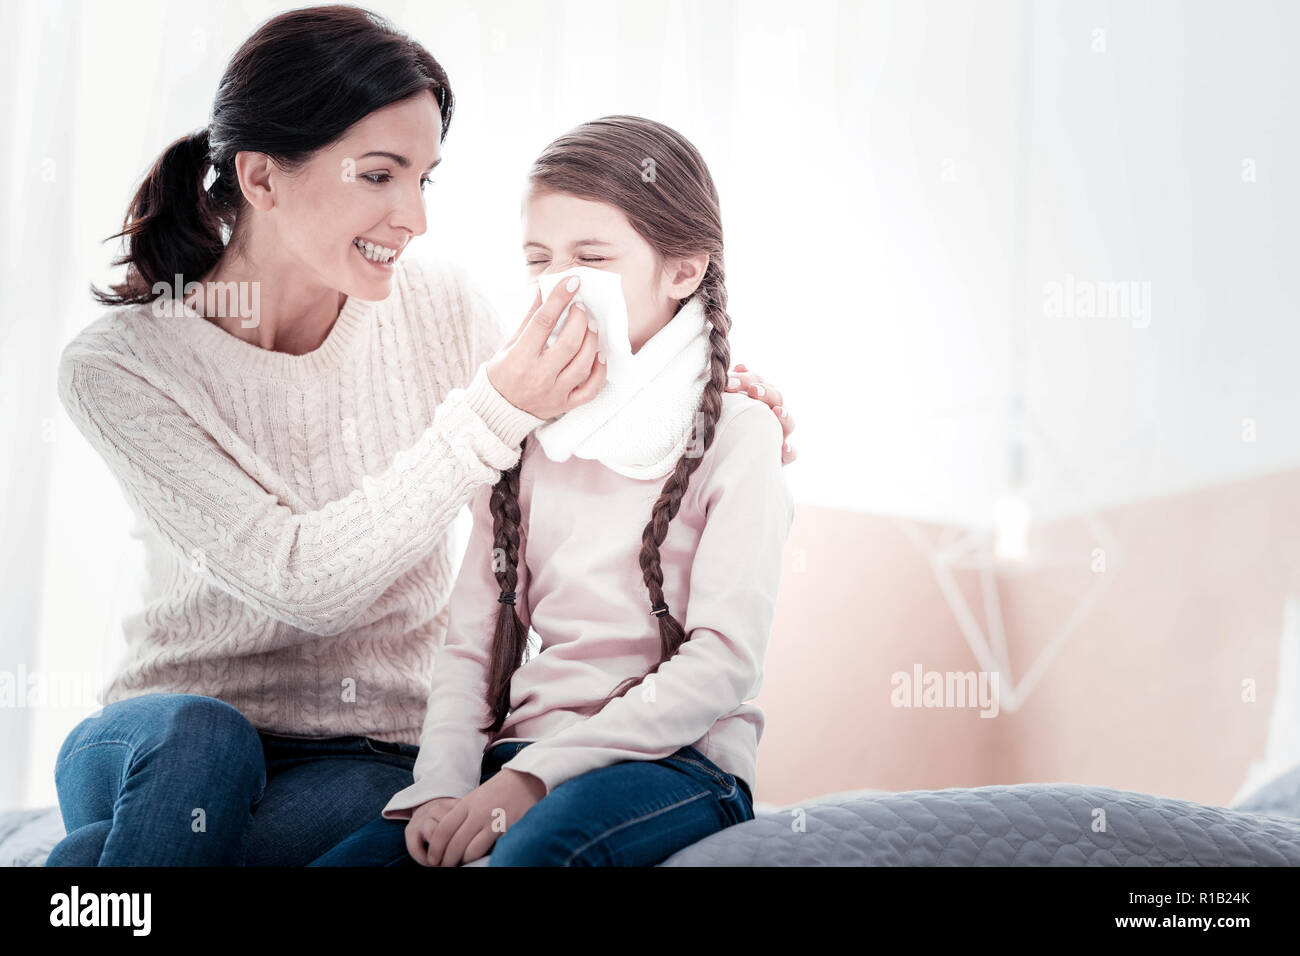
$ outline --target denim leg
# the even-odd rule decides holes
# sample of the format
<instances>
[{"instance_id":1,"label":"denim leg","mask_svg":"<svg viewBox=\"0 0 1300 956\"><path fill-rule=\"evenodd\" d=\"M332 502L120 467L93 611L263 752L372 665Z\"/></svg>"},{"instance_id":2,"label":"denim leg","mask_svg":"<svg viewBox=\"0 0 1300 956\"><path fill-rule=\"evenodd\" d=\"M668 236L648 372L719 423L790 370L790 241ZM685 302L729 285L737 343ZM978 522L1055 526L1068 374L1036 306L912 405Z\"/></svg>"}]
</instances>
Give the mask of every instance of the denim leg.
<instances>
[{"instance_id":1,"label":"denim leg","mask_svg":"<svg viewBox=\"0 0 1300 956\"><path fill-rule=\"evenodd\" d=\"M735 777L720 769L694 747L685 747L668 757L654 761L625 761L589 772L564 782L526 812L492 847L488 864L492 866L654 866L684 847L724 828L753 818L752 802Z\"/></svg>"},{"instance_id":2,"label":"denim leg","mask_svg":"<svg viewBox=\"0 0 1300 956\"><path fill-rule=\"evenodd\" d=\"M215 698L184 694L147 694L109 704L96 716L84 719L63 742L54 772L67 837L52 852L47 865L156 866L195 865L237 865L243 861L245 835L266 782L261 744L255 729L237 709ZM90 859L102 836L102 846L97 859Z\"/></svg>"},{"instance_id":3,"label":"denim leg","mask_svg":"<svg viewBox=\"0 0 1300 956\"><path fill-rule=\"evenodd\" d=\"M303 741L263 734L267 756L268 780L264 796L255 811L248 837L246 860L247 866L306 866L352 836L357 836L344 851L350 855L360 848L366 861L321 864L326 865L369 866L390 865L382 848L379 862L373 862L366 839L357 832L373 833L368 827L390 822L379 816L392 795L413 784L412 772L418 749L415 745L387 744L356 736ZM383 840L380 847L398 846L406 856L403 820L394 840Z\"/></svg>"},{"instance_id":4,"label":"denim leg","mask_svg":"<svg viewBox=\"0 0 1300 956\"><path fill-rule=\"evenodd\" d=\"M416 867L420 865L410 856L405 840L406 820L390 820L379 817L360 828L317 859L307 865L313 867Z\"/></svg>"},{"instance_id":5,"label":"denim leg","mask_svg":"<svg viewBox=\"0 0 1300 956\"><path fill-rule=\"evenodd\" d=\"M112 819L98 821L82 826L69 833L53 848L44 865L48 867L62 866L83 867L91 867L98 866L104 847L112 828Z\"/></svg>"},{"instance_id":6,"label":"denim leg","mask_svg":"<svg viewBox=\"0 0 1300 956\"><path fill-rule=\"evenodd\" d=\"M308 865L314 867L325 866L348 867L397 867L420 866L410 855L405 840L406 820L386 820L378 815L392 795L414 782L409 771L405 779L386 793L372 819ZM485 754L481 768L480 783L486 782L500 769L501 763L517 753L518 745L505 744Z\"/></svg>"}]
</instances>

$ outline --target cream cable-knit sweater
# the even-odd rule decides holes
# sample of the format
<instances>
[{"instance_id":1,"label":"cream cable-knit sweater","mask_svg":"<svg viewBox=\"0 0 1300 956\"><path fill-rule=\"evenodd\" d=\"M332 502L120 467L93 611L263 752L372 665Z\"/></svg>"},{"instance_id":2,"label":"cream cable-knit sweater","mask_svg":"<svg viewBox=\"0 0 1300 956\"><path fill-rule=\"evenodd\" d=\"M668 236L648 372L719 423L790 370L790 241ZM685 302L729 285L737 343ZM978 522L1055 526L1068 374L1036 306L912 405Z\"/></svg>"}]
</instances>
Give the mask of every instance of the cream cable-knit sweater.
<instances>
[{"instance_id":1,"label":"cream cable-knit sweater","mask_svg":"<svg viewBox=\"0 0 1300 956\"><path fill-rule=\"evenodd\" d=\"M519 460L521 440L543 421L511 405L490 385L483 365L506 337L492 310L454 264L399 260L392 294L380 303L349 298L321 347L297 357L258 348L191 312L159 318L150 303L107 311L64 348L58 371L58 394L72 420L109 466L135 515L148 569L142 608L123 621L128 653L102 695L103 704L154 691L216 696L238 708L260 730L292 736L363 735L391 742L419 743L435 647L443 638L453 577L449 527L464 504Z\"/></svg>"}]
</instances>

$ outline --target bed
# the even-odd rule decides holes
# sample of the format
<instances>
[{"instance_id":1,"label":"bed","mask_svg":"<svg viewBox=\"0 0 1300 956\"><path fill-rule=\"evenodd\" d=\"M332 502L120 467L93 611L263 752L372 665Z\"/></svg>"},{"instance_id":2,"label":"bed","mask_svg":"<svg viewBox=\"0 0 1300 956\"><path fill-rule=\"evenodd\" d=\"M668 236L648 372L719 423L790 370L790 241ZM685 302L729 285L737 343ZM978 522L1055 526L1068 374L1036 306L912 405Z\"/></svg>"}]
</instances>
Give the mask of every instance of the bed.
<instances>
[{"instance_id":1,"label":"bed","mask_svg":"<svg viewBox=\"0 0 1300 956\"><path fill-rule=\"evenodd\" d=\"M757 802L755 819L725 829L674 854L660 866L949 866L978 865L1205 866L1300 865L1300 766L1294 767L1228 808L1143 793L1077 784L1042 783L898 792L858 790L820 796L789 807ZM0 813L0 866L41 866L64 832L57 807Z\"/></svg>"},{"instance_id":2,"label":"bed","mask_svg":"<svg viewBox=\"0 0 1300 956\"><path fill-rule=\"evenodd\" d=\"M1229 809L1137 792L1077 784L1043 783L899 792L859 791L822 797L797 807L765 808L753 820L721 831L672 855L661 866L1203 866L1300 865L1300 766Z\"/></svg>"}]
</instances>

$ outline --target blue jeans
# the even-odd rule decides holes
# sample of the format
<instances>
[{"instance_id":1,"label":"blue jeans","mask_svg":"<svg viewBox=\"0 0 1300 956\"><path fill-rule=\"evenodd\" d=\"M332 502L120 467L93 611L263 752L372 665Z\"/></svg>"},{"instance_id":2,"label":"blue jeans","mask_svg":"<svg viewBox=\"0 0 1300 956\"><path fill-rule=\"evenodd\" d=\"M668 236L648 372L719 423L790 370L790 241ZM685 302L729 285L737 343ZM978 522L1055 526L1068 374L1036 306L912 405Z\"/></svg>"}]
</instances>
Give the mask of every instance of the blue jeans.
<instances>
[{"instance_id":1,"label":"blue jeans","mask_svg":"<svg viewBox=\"0 0 1300 956\"><path fill-rule=\"evenodd\" d=\"M584 773L557 786L502 834L489 851L488 866L654 866L681 849L719 830L754 818L752 798L746 782L722 770L694 747L686 747L656 761L625 761ZM309 866L420 866L410 855L405 842L406 821L380 818L363 827ZM488 749L483 761L480 783L485 782L530 741L502 743Z\"/></svg>"},{"instance_id":2,"label":"blue jeans","mask_svg":"<svg viewBox=\"0 0 1300 956\"><path fill-rule=\"evenodd\" d=\"M50 853L46 866L303 866L379 814L394 792L410 785L418 747L357 736L293 738L258 731L236 708L216 698L187 694L151 693L108 704L98 716L85 718L67 737L56 760L55 777L66 836Z\"/></svg>"}]
</instances>

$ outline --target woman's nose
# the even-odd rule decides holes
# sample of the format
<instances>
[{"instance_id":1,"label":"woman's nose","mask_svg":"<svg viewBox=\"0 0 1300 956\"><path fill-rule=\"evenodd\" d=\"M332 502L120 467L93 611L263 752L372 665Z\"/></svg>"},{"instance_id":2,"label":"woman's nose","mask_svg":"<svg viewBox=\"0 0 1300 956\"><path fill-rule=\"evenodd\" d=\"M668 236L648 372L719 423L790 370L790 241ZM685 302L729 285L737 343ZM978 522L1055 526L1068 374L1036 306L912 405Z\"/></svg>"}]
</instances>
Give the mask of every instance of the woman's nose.
<instances>
[{"instance_id":1,"label":"woman's nose","mask_svg":"<svg viewBox=\"0 0 1300 956\"><path fill-rule=\"evenodd\" d=\"M412 233L412 237L421 235L427 231L427 214L424 197L416 184L413 195L409 192L404 194L403 200L393 217L393 224Z\"/></svg>"}]
</instances>

